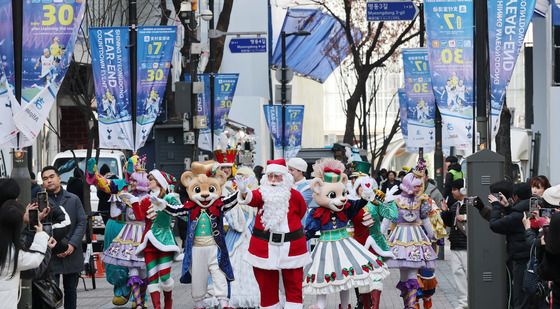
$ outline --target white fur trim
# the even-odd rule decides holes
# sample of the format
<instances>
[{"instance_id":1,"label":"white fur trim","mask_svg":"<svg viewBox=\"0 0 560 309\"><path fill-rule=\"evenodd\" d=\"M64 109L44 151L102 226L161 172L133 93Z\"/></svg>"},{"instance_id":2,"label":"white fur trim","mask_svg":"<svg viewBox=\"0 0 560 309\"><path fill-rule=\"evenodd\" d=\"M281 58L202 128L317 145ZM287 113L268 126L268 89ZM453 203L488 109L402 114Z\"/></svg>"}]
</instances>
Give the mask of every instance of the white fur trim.
<instances>
[{"instance_id":1,"label":"white fur trim","mask_svg":"<svg viewBox=\"0 0 560 309\"><path fill-rule=\"evenodd\" d=\"M151 171L148 174L153 176L162 188L166 191L168 190L169 185L162 173L159 170L155 169Z\"/></svg>"},{"instance_id":2,"label":"white fur trim","mask_svg":"<svg viewBox=\"0 0 560 309\"><path fill-rule=\"evenodd\" d=\"M285 243L281 246L279 246L268 244L268 258L262 258L254 255L249 252L246 255L246 261L251 265L258 268L270 270L287 269L293 269L303 267L310 263L311 263L311 258L309 253L307 252L301 255L295 256L288 256L290 245L289 243Z\"/></svg>"},{"instance_id":3,"label":"white fur trim","mask_svg":"<svg viewBox=\"0 0 560 309\"><path fill-rule=\"evenodd\" d=\"M284 308L285 309L301 309L303 308L303 304L302 303L298 303L286 302Z\"/></svg>"},{"instance_id":4,"label":"white fur trim","mask_svg":"<svg viewBox=\"0 0 560 309\"><path fill-rule=\"evenodd\" d=\"M246 193L246 196L244 200L242 197L242 193L240 192L237 197L239 204L244 205L245 205L249 204L252 200L253 195L251 191L249 189Z\"/></svg>"},{"instance_id":5,"label":"white fur trim","mask_svg":"<svg viewBox=\"0 0 560 309\"><path fill-rule=\"evenodd\" d=\"M282 165L276 164L270 164L266 166L266 169L265 174L273 173L288 174L289 172L287 167Z\"/></svg>"},{"instance_id":6,"label":"white fur trim","mask_svg":"<svg viewBox=\"0 0 560 309\"><path fill-rule=\"evenodd\" d=\"M160 292L160 288L159 284L148 284L147 289L148 293L156 292Z\"/></svg>"},{"instance_id":7,"label":"white fur trim","mask_svg":"<svg viewBox=\"0 0 560 309\"><path fill-rule=\"evenodd\" d=\"M298 170L302 172L306 172L308 165L303 159L297 157L293 157L295 158L291 158L287 163L287 166Z\"/></svg>"},{"instance_id":8,"label":"white fur trim","mask_svg":"<svg viewBox=\"0 0 560 309\"><path fill-rule=\"evenodd\" d=\"M172 291L174 286L174 282L173 278L169 278L169 279L163 282L160 282L161 287L163 291L167 292Z\"/></svg>"},{"instance_id":9,"label":"white fur trim","mask_svg":"<svg viewBox=\"0 0 560 309\"><path fill-rule=\"evenodd\" d=\"M281 309L281 307L279 303L278 303L276 304L275 304L271 306L267 306L265 307L261 306L258 308L265 309Z\"/></svg>"},{"instance_id":10,"label":"white fur trim","mask_svg":"<svg viewBox=\"0 0 560 309\"><path fill-rule=\"evenodd\" d=\"M159 250L165 252L174 252L177 254L181 253L180 252L180 248L175 244L176 245L165 245L160 242L156 238L151 230L150 230L145 234L143 242L138 246L136 250L136 254L139 256L143 256L143 251L146 247L149 240L155 248L156 247Z\"/></svg>"}]
</instances>

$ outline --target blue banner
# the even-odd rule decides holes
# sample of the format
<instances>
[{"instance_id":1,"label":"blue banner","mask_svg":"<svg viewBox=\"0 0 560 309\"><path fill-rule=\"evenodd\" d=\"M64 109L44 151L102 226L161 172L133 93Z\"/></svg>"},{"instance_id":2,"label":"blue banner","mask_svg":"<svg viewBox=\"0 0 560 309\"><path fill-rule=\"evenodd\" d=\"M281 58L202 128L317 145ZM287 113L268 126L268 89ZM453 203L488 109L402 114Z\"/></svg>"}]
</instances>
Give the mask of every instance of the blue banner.
<instances>
[{"instance_id":1,"label":"blue banner","mask_svg":"<svg viewBox=\"0 0 560 309\"><path fill-rule=\"evenodd\" d=\"M339 66L349 53L349 45L343 28L337 20L331 15L323 12L319 9L288 8L282 28L286 33L292 33L300 31L306 31L311 34L307 36L290 36L286 38L286 52L287 67L300 74L307 77L323 83L334 70ZM272 57L272 64L278 67L281 66L282 51L279 37L274 49L274 53ZM353 28L354 35L355 39L359 42L362 36L361 32L357 28Z\"/></svg>"},{"instance_id":2,"label":"blue banner","mask_svg":"<svg viewBox=\"0 0 560 309\"><path fill-rule=\"evenodd\" d=\"M17 133L17 129L13 120L13 115L12 104L18 102L10 102L10 97L7 90L13 89L15 82L14 55L13 29L12 4L12 0L0 0L0 88L0 146L13 146L9 142L14 139Z\"/></svg>"},{"instance_id":3,"label":"blue banner","mask_svg":"<svg viewBox=\"0 0 560 309\"><path fill-rule=\"evenodd\" d=\"M488 23L489 45L491 93L491 107L492 137L495 137L498 130L500 116L507 87L511 78L520 50L523 46L525 35L533 15L536 0L526 0L524 1L488 1ZM552 7L557 5L552 1Z\"/></svg>"},{"instance_id":4,"label":"blue banner","mask_svg":"<svg viewBox=\"0 0 560 309\"><path fill-rule=\"evenodd\" d=\"M139 27L137 38L137 94L136 117L136 124L135 151L144 145L148 137L152 127L161 111L161 107L167 84L167 80L171 66L171 62L173 54L176 32L176 26L153 26L151 27Z\"/></svg>"},{"instance_id":5,"label":"blue banner","mask_svg":"<svg viewBox=\"0 0 560 309\"><path fill-rule=\"evenodd\" d=\"M304 105L286 105L285 108L284 144L284 158L288 159L297 156L297 154L301 148L304 114ZM267 125L274 142L275 152L282 153L282 105L263 105Z\"/></svg>"},{"instance_id":6,"label":"blue banner","mask_svg":"<svg viewBox=\"0 0 560 309\"><path fill-rule=\"evenodd\" d=\"M131 94L129 50L129 27L109 27L107 28L90 28L89 33L94 81L98 115L100 148L111 149L127 149L134 150L134 144L131 110Z\"/></svg>"},{"instance_id":7,"label":"blue banner","mask_svg":"<svg viewBox=\"0 0 560 309\"><path fill-rule=\"evenodd\" d=\"M431 79L428 62L428 53L427 49L421 48L417 49L403 49L402 53L404 73L405 88L405 94L404 98L407 106L407 122L408 124L407 147L414 148L424 148L425 153L433 150L435 146L435 103Z\"/></svg>"},{"instance_id":8,"label":"blue banner","mask_svg":"<svg viewBox=\"0 0 560 309\"><path fill-rule=\"evenodd\" d=\"M443 147L454 146L458 149L471 149L473 133L474 101L473 80L473 5L472 0L425 0L425 16L429 55L429 63L433 87L437 105L442 115L443 137Z\"/></svg>"},{"instance_id":9,"label":"blue banner","mask_svg":"<svg viewBox=\"0 0 560 309\"><path fill-rule=\"evenodd\" d=\"M404 144L405 142L405 148L410 148L407 141L408 137L408 108L407 103L406 93L405 89L400 88L402 89L398 89L398 93L400 121L401 135L402 133Z\"/></svg>"}]
</instances>

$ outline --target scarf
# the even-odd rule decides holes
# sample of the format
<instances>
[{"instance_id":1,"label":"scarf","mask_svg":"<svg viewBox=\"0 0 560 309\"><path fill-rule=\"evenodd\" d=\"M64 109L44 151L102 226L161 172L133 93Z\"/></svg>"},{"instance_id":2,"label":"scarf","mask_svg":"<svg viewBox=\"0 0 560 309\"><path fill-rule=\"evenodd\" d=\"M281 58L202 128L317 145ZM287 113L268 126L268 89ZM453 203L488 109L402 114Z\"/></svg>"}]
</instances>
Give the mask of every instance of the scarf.
<instances>
[{"instance_id":1,"label":"scarf","mask_svg":"<svg viewBox=\"0 0 560 309\"><path fill-rule=\"evenodd\" d=\"M190 211L190 215L189 217L191 221L197 220L201 212L204 208L194 202L189 200L189 201L185 202L184 207ZM221 209L223 205L222 198L215 200L210 207L206 208L205 209L207 213L215 217L219 217L221 213Z\"/></svg>"},{"instance_id":2,"label":"scarf","mask_svg":"<svg viewBox=\"0 0 560 309\"><path fill-rule=\"evenodd\" d=\"M332 216L333 215L339 219L340 221L347 222L348 220L347 215L346 217L345 211L349 208L350 204L347 202L342 210L338 212L335 212L329 209L322 207L317 208L314 213L313 216L314 219L320 219L322 225L324 225L328 223Z\"/></svg>"}]
</instances>

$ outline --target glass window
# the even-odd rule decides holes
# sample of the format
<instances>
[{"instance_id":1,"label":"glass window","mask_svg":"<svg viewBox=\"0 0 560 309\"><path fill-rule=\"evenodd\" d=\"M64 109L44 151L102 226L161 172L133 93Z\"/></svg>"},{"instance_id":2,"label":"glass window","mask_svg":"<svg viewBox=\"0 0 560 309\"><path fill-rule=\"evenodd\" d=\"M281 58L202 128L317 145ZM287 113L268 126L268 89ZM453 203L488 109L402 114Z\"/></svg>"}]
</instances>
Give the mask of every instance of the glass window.
<instances>
[{"instance_id":1,"label":"glass window","mask_svg":"<svg viewBox=\"0 0 560 309\"><path fill-rule=\"evenodd\" d=\"M73 176L74 169L79 166L83 173L85 170L85 158L79 158L73 159L75 158L60 158L55 161L54 165L59 171L62 183L67 183L69 179ZM112 174L116 175L120 175L118 165L117 159L113 158L99 158L98 164L98 168L100 168L104 165L108 166Z\"/></svg>"}]
</instances>

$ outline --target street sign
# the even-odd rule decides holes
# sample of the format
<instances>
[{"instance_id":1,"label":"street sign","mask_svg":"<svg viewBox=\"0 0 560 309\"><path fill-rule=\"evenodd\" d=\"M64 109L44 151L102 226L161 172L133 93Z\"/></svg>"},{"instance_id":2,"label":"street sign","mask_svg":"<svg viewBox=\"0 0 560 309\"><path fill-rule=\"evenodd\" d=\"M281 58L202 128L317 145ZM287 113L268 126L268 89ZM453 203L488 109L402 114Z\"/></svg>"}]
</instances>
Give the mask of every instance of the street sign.
<instances>
[{"instance_id":1,"label":"street sign","mask_svg":"<svg viewBox=\"0 0 560 309\"><path fill-rule=\"evenodd\" d=\"M367 21L399 21L412 20L418 13L418 7L411 1L371 1L367 3Z\"/></svg>"},{"instance_id":2,"label":"street sign","mask_svg":"<svg viewBox=\"0 0 560 309\"><path fill-rule=\"evenodd\" d=\"M229 48L231 53L265 53L267 46L267 42L266 38L256 37L252 38L234 38L230 40L229 44Z\"/></svg>"}]
</instances>

